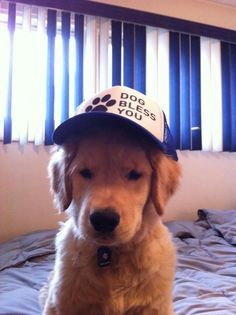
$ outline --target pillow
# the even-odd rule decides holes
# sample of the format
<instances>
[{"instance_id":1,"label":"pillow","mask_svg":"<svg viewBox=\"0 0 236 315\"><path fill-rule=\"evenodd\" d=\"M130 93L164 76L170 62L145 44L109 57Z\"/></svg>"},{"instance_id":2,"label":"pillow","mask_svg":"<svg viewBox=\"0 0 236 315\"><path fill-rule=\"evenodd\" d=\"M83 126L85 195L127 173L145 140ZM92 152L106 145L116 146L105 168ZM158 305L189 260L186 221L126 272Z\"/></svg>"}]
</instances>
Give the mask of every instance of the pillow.
<instances>
[{"instance_id":1,"label":"pillow","mask_svg":"<svg viewBox=\"0 0 236 315\"><path fill-rule=\"evenodd\" d=\"M23 263L29 259L40 256L50 254L55 252L54 240L57 230L44 230L42 231L38 231L30 233L4 243L0 244L0 271L6 268L14 266Z\"/></svg>"},{"instance_id":2,"label":"pillow","mask_svg":"<svg viewBox=\"0 0 236 315\"><path fill-rule=\"evenodd\" d=\"M198 211L198 215L200 220L206 220L211 227L213 229L217 231L221 234L224 239L232 245L236 245L236 209L228 210L215 210L203 209L199 209Z\"/></svg>"},{"instance_id":3,"label":"pillow","mask_svg":"<svg viewBox=\"0 0 236 315\"><path fill-rule=\"evenodd\" d=\"M200 226L194 222L190 221L168 221L170 222L165 222L165 224L170 231L173 235L174 237L183 239L190 238L196 238L200 239L205 229L204 227Z\"/></svg>"}]
</instances>

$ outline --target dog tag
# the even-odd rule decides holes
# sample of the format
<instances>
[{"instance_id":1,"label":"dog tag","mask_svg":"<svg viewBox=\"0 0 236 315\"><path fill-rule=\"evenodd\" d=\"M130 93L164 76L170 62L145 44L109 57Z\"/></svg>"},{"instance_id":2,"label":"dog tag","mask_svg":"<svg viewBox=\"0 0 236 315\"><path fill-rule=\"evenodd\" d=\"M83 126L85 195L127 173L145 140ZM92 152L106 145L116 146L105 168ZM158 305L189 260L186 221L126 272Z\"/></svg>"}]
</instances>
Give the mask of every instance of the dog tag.
<instances>
[{"instance_id":1,"label":"dog tag","mask_svg":"<svg viewBox=\"0 0 236 315\"><path fill-rule=\"evenodd\" d=\"M105 267L110 265L111 263L112 252L110 248L104 246L99 248L98 247L97 254L97 258L98 266L101 267Z\"/></svg>"}]
</instances>

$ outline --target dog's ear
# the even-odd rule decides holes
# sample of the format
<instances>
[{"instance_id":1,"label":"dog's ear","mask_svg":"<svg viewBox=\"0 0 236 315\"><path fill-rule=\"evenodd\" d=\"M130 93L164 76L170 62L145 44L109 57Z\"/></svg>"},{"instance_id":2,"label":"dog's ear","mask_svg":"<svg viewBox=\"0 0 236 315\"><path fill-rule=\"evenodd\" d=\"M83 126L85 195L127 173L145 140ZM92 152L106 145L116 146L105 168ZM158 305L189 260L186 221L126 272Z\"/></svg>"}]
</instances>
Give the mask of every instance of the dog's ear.
<instances>
[{"instance_id":1,"label":"dog's ear","mask_svg":"<svg viewBox=\"0 0 236 315\"><path fill-rule=\"evenodd\" d=\"M151 197L157 212L159 215L163 215L164 209L166 203L170 197L175 191L178 185L181 173L181 170L179 164L171 158L156 150L151 153L151 163L153 171L152 178Z\"/></svg>"},{"instance_id":2,"label":"dog's ear","mask_svg":"<svg viewBox=\"0 0 236 315\"><path fill-rule=\"evenodd\" d=\"M52 155L48 168L48 170L51 186L51 192L53 193L55 206L61 211L66 210L69 206L72 200L72 187L70 177L68 173L69 166L71 162L72 158L65 148L61 148Z\"/></svg>"}]
</instances>

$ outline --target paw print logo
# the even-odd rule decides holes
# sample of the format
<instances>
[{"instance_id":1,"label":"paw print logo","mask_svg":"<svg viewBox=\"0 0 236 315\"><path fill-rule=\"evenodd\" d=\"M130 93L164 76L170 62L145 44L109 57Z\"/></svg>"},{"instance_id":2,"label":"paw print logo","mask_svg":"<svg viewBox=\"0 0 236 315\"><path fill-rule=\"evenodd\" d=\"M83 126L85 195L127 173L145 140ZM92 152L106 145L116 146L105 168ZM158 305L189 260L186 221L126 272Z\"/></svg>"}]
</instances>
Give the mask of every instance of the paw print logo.
<instances>
[{"instance_id":1,"label":"paw print logo","mask_svg":"<svg viewBox=\"0 0 236 315\"><path fill-rule=\"evenodd\" d=\"M87 112L101 111L105 112L109 109L107 108L113 106L116 104L116 100L115 99L111 99L111 95L110 94L106 94L106 95L102 97L103 98L98 97L93 100L91 105L87 106L85 110Z\"/></svg>"}]
</instances>

